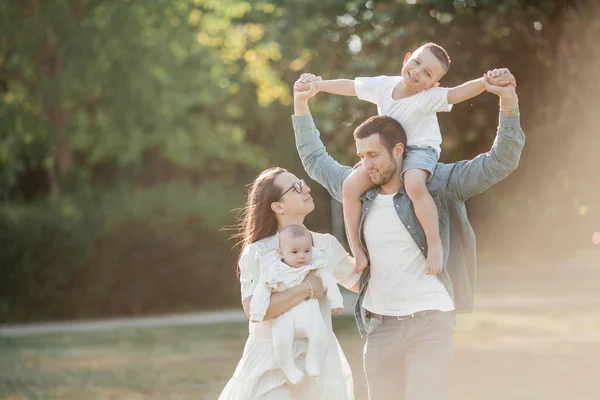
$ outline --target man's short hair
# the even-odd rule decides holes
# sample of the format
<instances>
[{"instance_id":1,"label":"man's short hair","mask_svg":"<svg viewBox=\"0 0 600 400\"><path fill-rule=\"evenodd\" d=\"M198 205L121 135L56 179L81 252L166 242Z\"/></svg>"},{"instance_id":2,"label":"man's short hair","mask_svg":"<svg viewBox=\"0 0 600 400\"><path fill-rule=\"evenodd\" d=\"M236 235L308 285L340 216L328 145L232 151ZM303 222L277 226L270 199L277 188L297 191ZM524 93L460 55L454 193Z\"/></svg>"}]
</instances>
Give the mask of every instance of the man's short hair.
<instances>
[{"instance_id":1,"label":"man's short hair","mask_svg":"<svg viewBox=\"0 0 600 400\"><path fill-rule=\"evenodd\" d=\"M381 142L388 151L392 156L394 147L399 143L403 144L405 151L407 146L407 139L406 134L401 124L393 118L388 116L373 116L365 121L354 130L354 139L361 139L366 138L374 134L379 134Z\"/></svg>"},{"instance_id":2,"label":"man's short hair","mask_svg":"<svg viewBox=\"0 0 600 400\"><path fill-rule=\"evenodd\" d=\"M429 42L421 46L420 48L427 49L439 60L442 65L444 69L444 74L447 73L451 63L451 59L445 49L441 46L433 42Z\"/></svg>"}]
</instances>

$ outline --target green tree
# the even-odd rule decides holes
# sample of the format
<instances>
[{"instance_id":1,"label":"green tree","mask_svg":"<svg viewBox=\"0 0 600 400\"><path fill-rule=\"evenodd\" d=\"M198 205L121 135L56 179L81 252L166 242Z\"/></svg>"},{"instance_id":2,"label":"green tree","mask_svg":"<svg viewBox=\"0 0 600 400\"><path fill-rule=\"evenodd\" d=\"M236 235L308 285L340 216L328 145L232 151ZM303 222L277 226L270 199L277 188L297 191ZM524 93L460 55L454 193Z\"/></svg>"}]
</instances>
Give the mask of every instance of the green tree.
<instances>
[{"instance_id":1,"label":"green tree","mask_svg":"<svg viewBox=\"0 0 600 400\"><path fill-rule=\"evenodd\" d=\"M143 153L152 150L163 160L177 167L205 173L231 173L238 165L257 168L266 165L266 152L245 140L246 130L242 121L246 111L245 102L257 100L263 105L279 100L289 103L289 92L268 64L279 57L277 44L260 42L265 27L251 23L232 23L252 11L266 13L272 12L273 5L259 3L254 8L245 1L156 1L148 4L133 1L103 2L88 0L48 2L30 0L5 2L0 5L0 17L2 21L0 57L0 79L3 83L0 166L2 173L2 193L14 188L17 173L24 168L43 168L47 173L51 197L58 198L73 175L77 184L89 182L92 166L110 160L122 168L140 168ZM252 86L256 88L256 96L238 95Z\"/></svg>"}]
</instances>

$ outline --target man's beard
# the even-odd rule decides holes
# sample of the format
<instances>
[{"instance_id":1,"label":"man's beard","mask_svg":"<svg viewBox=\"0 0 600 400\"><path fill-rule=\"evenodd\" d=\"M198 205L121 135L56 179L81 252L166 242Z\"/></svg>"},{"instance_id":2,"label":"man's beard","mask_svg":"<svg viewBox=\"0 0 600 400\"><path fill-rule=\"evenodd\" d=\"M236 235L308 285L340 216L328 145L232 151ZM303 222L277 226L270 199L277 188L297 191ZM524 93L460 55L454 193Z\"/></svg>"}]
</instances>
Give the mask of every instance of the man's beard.
<instances>
[{"instance_id":1,"label":"man's beard","mask_svg":"<svg viewBox=\"0 0 600 400\"><path fill-rule=\"evenodd\" d=\"M371 179L374 184L379 186L388 183L392 178L396 172L398 167L396 164L394 159L390 157L390 162L384 171L380 170L379 169L379 173L373 177L371 175Z\"/></svg>"}]
</instances>

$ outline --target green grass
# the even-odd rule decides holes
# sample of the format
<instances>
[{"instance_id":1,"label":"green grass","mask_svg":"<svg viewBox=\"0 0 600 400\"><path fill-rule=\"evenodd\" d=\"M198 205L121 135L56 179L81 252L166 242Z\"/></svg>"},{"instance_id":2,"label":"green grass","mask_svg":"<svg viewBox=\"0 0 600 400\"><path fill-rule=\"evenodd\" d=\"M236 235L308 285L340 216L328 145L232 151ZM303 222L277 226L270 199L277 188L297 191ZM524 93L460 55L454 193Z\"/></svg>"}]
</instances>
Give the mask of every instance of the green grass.
<instances>
[{"instance_id":1,"label":"green grass","mask_svg":"<svg viewBox=\"0 0 600 400\"><path fill-rule=\"evenodd\" d=\"M73 333L15 337L0 337L0 400L58 399L62 400L149 399L216 399L232 373L241 355L247 334L247 324L234 323L197 326L124 329L111 332ZM455 348L448 388L449 400L486 400L542 398L546 400L573 399L595 399L600 391L598 360L600 356L600 315L592 310L559 309L533 310L488 310L458 317L455 331ZM354 373L356 400L366 400L366 384L362 368L363 340L358 336L352 317L334 317L334 329Z\"/></svg>"},{"instance_id":2,"label":"green grass","mask_svg":"<svg viewBox=\"0 0 600 400\"><path fill-rule=\"evenodd\" d=\"M0 396L12 396L19 399L56 399L157 398L198 398L198 394L211 390L230 374L247 335L247 327L242 324L220 324L207 326L127 329L111 332L57 334L50 335L0 339L0 353L2 357L0 368Z\"/></svg>"},{"instance_id":3,"label":"green grass","mask_svg":"<svg viewBox=\"0 0 600 400\"><path fill-rule=\"evenodd\" d=\"M212 399L216 397L233 371L240 357L247 334L247 325L231 323L199 326L125 329L111 332L73 333L18 337L0 337L0 399L74 399ZM343 338L358 338L352 317L336 318L336 329Z\"/></svg>"}]
</instances>

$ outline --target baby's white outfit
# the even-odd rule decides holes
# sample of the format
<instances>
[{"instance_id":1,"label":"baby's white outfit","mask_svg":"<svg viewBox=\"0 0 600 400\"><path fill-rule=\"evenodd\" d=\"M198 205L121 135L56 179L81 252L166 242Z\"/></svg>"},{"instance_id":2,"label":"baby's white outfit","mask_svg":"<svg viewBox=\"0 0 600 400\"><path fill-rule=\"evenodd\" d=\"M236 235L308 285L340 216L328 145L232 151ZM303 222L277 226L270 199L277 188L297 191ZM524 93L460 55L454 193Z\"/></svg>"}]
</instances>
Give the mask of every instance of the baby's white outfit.
<instances>
[{"instance_id":1,"label":"baby's white outfit","mask_svg":"<svg viewBox=\"0 0 600 400\"><path fill-rule=\"evenodd\" d=\"M321 370L321 362L327 351L328 333L317 299L307 299L274 319L272 324L274 350L275 358L291 384L296 384L304 378L304 373L295 364L292 344L295 336L306 337L308 341L305 366L306 371L310 376L315 377L319 375ZM262 322L269 304L271 293L285 291L301 284L310 270L314 270L316 276L320 277L326 290L327 297L331 309L338 308L343 308L343 299L334 277L324 268L327 262L324 252L313 247L313 262L301 267L291 267L281 260L276 250L272 249L259 250L256 255L260 270L260 277L256 291L252 298L250 305L252 322Z\"/></svg>"},{"instance_id":2,"label":"baby's white outfit","mask_svg":"<svg viewBox=\"0 0 600 400\"><path fill-rule=\"evenodd\" d=\"M241 357L231 377L219 396L219 400L254 400L270 398L282 400L354 400L354 387L351 369L333 331L330 305L326 298L319 299L321 317L327 327L327 349L320 376L313 378L308 375L299 383L294 385L290 384L275 358L273 338L273 319L260 322L248 322L249 334ZM312 232L314 247L323 251L327 256L328 262L324 268L335 277L338 283L349 289L355 287L361 275L355 272L353 260L333 235ZM244 301L257 293L260 276L260 269L256 255L258 251L266 249L277 250L279 234L275 234L246 246L243 250L239 261L241 300ZM304 369L308 340L301 335L297 335L292 346L296 365Z\"/></svg>"}]
</instances>

